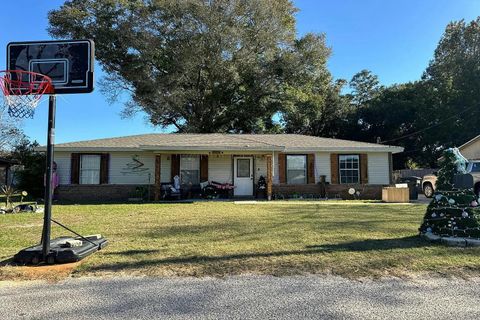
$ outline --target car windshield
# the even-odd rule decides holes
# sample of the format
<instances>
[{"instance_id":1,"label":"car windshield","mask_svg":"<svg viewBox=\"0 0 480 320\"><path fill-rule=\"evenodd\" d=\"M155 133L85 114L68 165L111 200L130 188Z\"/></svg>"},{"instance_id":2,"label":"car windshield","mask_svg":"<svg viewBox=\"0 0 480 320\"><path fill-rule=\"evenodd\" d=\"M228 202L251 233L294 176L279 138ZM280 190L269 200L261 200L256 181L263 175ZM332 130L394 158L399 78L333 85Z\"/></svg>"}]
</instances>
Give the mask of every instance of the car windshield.
<instances>
[{"instance_id":1,"label":"car windshield","mask_svg":"<svg viewBox=\"0 0 480 320\"><path fill-rule=\"evenodd\" d=\"M472 162L471 171L472 172L480 172L480 162L474 162L473 164Z\"/></svg>"}]
</instances>

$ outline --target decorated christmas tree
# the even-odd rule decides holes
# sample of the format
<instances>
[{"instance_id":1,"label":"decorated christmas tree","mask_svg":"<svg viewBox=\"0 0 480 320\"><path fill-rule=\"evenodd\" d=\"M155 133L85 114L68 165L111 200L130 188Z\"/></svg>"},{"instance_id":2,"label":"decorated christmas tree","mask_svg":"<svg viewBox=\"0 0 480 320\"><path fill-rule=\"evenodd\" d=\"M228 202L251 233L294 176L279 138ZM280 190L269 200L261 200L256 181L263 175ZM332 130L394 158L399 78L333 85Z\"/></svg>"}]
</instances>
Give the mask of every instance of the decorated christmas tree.
<instances>
[{"instance_id":1,"label":"decorated christmas tree","mask_svg":"<svg viewBox=\"0 0 480 320\"><path fill-rule=\"evenodd\" d=\"M456 174L465 172L465 159L458 151L458 149L449 149L445 151L440 164L440 168L437 183L437 190L431 202L428 207L422 224L419 230L422 233L431 233L443 237L452 237L473 238L480 239L480 213L479 200L472 189L459 190L454 188L453 179Z\"/></svg>"}]
</instances>

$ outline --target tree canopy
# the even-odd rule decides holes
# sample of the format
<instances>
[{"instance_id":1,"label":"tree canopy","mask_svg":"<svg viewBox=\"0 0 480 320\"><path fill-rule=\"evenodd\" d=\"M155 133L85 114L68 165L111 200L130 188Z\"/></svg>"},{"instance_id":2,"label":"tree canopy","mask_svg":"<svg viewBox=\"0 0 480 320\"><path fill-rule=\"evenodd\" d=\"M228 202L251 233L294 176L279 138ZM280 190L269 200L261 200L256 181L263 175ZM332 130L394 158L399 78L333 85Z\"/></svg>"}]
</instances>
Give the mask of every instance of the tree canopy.
<instances>
[{"instance_id":1,"label":"tree canopy","mask_svg":"<svg viewBox=\"0 0 480 320\"><path fill-rule=\"evenodd\" d=\"M199 0L172 1L110 0L106 1L74 0L67 1L60 8L49 13L50 33L56 37L91 38L95 40L97 57L108 76L104 81L103 91L113 98L127 89L131 94L131 99L127 105L126 113L141 109L148 114L153 124L164 126L174 125L179 132L265 132L274 126L272 117L279 111L286 77L294 74L300 76L305 73L328 73L325 62L329 52L321 36L308 35L301 39L296 39L294 14L296 10L289 0L262 0L254 1L232 0L203 1ZM315 61L316 67L310 64L314 58L321 60Z\"/></svg>"}]
</instances>

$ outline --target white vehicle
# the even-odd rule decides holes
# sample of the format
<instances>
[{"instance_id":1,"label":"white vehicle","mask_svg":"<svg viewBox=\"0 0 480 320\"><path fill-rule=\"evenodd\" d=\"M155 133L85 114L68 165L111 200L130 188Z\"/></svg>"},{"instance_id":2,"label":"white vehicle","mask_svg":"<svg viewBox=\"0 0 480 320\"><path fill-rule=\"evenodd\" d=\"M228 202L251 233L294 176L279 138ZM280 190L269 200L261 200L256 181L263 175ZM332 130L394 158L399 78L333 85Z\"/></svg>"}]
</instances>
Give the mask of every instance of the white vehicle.
<instances>
[{"instance_id":1,"label":"white vehicle","mask_svg":"<svg viewBox=\"0 0 480 320\"><path fill-rule=\"evenodd\" d=\"M474 179L474 183L473 187L476 194L480 196L480 160L470 160L467 165L466 172L472 174ZM433 174L425 175L422 179L422 189L424 194L427 198L431 198L435 192L436 186L437 177L435 173Z\"/></svg>"}]
</instances>

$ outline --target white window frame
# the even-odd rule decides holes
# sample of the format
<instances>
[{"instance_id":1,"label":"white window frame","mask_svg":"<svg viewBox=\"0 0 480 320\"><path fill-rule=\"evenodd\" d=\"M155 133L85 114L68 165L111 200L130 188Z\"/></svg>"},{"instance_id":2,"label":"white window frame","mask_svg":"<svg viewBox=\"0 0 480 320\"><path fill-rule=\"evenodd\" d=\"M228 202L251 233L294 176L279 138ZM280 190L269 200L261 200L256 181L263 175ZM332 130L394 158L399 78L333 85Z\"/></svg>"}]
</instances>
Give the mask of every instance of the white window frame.
<instances>
[{"instance_id":1,"label":"white window frame","mask_svg":"<svg viewBox=\"0 0 480 320\"><path fill-rule=\"evenodd\" d=\"M357 154L346 154L344 155L339 155L338 159L339 173L339 180L340 184L357 184L361 182L360 177L360 156ZM342 181L342 171L348 171L352 172L356 171L357 173L356 178L357 176L357 181ZM347 158L352 158L356 159L358 164L357 168L353 167L354 162L350 162L351 166L350 169L348 166L349 162L345 162L346 166L342 169L342 161L347 161ZM355 175L351 176L349 177L355 177Z\"/></svg>"},{"instance_id":2,"label":"white window frame","mask_svg":"<svg viewBox=\"0 0 480 320\"><path fill-rule=\"evenodd\" d=\"M307 184L308 180L308 165L307 160L308 162L307 155L303 154L287 154L286 157L285 164L286 170L285 174L286 178L285 180L287 184L293 184L291 185L300 184ZM304 159L305 166L304 167L304 182L302 183L293 183L289 181L289 173L288 175L289 170L288 163L289 157L303 157ZM300 170L296 170L294 171L298 171Z\"/></svg>"},{"instance_id":3,"label":"white window frame","mask_svg":"<svg viewBox=\"0 0 480 320\"><path fill-rule=\"evenodd\" d=\"M197 173L198 178L198 182L192 183L192 185L196 185L200 183L200 155L191 155L185 154L187 155L180 155L180 178L181 184L186 184L186 181L184 181L184 176L183 171L198 171L198 175ZM197 164L196 168L192 169L190 168L186 169L182 168L182 160L186 158L196 158ZM185 165L184 163L183 166Z\"/></svg>"},{"instance_id":4,"label":"white window frame","mask_svg":"<svg viewBox=\"0 0 480 320\"><path fill-rule=\"evenodd\" d=\"M100 174L101 168L101 155L91 154L81 154L80 157L79 181L79 184L100 184L101 176L100 178L101 172ZM86 158L94 159L98 159L98 168L96 167L88 167L84 168L84 162L86 162ZM85 177L86 172L91 174L91 176L89 177Z\"/></svg>"}]
</instances>

